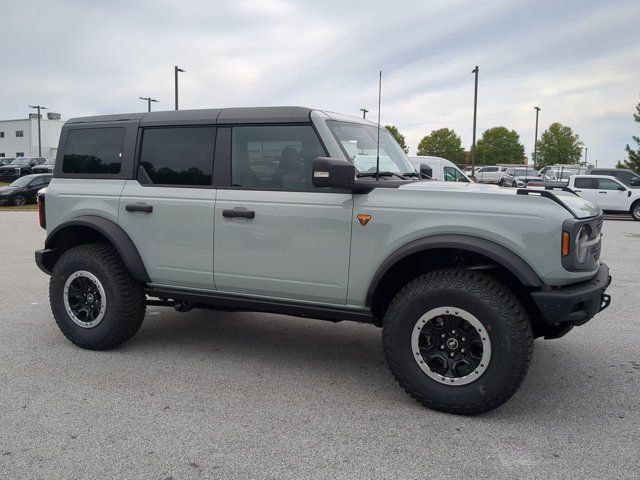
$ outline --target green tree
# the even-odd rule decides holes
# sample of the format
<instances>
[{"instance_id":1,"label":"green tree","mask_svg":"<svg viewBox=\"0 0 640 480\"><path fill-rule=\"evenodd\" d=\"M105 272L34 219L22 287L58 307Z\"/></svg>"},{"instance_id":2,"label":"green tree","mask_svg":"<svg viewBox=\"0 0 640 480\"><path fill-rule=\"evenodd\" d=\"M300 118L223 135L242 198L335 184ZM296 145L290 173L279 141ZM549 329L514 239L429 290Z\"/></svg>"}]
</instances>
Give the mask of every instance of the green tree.
<instances>
[{"instance_id":1,"label":"green tree","mask_svg":"<svg viewBox=\"0 0 640 480\"><path fill-rule=\"evenodd\" d=\"M542 135L537 145L537 158L534 159L537 168L547 165L560 164L578 164L582 157L582 150L583 144L578 135L573 132L571 128L557 122L552 124Z\"/></svg>"},{"instance_id":2,"label":"green tree","mask_svg":"<svg viewBox=\"0 0 640 480\"><path fill-rule=\"evenodd\" d=\"M399 145L405 153L408 153L408 148L406 145L405 138L394 125L387 125L384 129L388 130L395 139Z\"/></svg>"},{"instance_id":3,"label":"green tree","mask_svg":"<svg viewBox=\"0 0 640 480\"><path fill-rule=\"evenodd\" d=\"M640 173L640 137L633 135L632 138L634 142L638 145L638 148L634 150L627 143L626 147L626 151L628 156L627 160L618 163L618 168L628 168ZM640 103L638 103L635 109L636 111L633 115L635 122L640 123Z\"/></svg>"},{"instance_id":4,"label":"green tree","mask_svg":"<svg viewBox=\"0 0 640 480\"><path fill-rule=\"evenodd\" d=\"M453 130L446 128L435 130L428 135L423 137L418 146L417 153L420 156L436 156L444 158L455 163L464 161L466 157L465 152L462 146L461 138Z\"/></svg>"},{"instance_id":5,"label":"green tree","mask_svg":"<svg viewBox=\"0 0 640 480\"><path fill-rule=\"evenodd\" d=\"M520 142L520 138L518 134L515 130L510 130L502 126L497 126L484 131L481 139L477 141L476 152L476 162L481 163L477 161L482 159L482 163L491 164L522 164L525 156L525 148Z\"/></svg>"}]
</instances>

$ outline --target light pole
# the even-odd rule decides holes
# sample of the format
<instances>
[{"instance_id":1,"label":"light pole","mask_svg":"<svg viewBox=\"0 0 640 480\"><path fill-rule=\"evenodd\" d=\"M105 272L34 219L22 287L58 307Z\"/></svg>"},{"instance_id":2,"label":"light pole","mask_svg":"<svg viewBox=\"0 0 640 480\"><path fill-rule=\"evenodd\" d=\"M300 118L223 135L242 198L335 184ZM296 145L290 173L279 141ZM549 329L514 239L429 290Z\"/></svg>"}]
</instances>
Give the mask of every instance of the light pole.
<instances>
[{"instance_id":1,"label":"light pole","mask_svg":"<svg viewBox=\"0 0 640 480\"><path fill-rule=\"evenodd\" d=\"M536 106L534 108L536 111L535 133L534 144L534 169L538 168L537 149L538 127L538 124L540 107Z\"/></svg>"},{"instance_id":2,"label":"light pole","mask_svg":"<svg viewBox=\"0 0 640 480\"><path fill-rule=\"evenodd\" d=\"M178 108L178 73L180 72L184 73L186 71L176 66L174 66L174 74L175 94L175 109L177 112Z\"/></svg>"},{"instance_id":3,"label":"light pole","mask_svg":"<svg viewBox=\"0 0 640 480\"><path fill-rule=\"evenodd\" d=\"M38 156L40 157L42 156L41 151L41 110L46 110L47 108L48 107L43 107L39 105L34 106L29 104L29 108L33 109L37 109L37 113L38 117L37 116L38 134Z\"/></svg>"},{"instance_id":4,"label":"light pole","mask_svg":"<svg viewBox=\"0 0 640 480\"><path fill-rule=\"evenodd\" d=\"M370 111L365 108L362 108L359 110L363 112L363 119L366 119L366 113L367 113Z\"/></svg>"},{"instance_id":5,"label":"light pole","mask_svg":"<svg viewBox=\"0 0 640 480\"><path fill-rule=\"evenodd\" d=\"M588 165L588 147L585 147L585 167L589 166Z\"/></svg>"},{"instance_id":6,"label":"light pole","mask_svg":"<svg viewBox=\"0 0 640 480\"><path fill-rule=\"evenodd\" d=\"M471 157L472 177L475 177L475 158L476 136L476 131L477 109L477 104L478 82L478 78L479 68L477 65L472 71L475 75L474 103L473 124L473 135L471 153Z\"/></svg>"},{"instance_id":7,"label":"light pole","mask_svg":"<svg viewBox=\"0 0 640 480\"><path fill-rule=\"evenodd\" d=\"M151 112L151 102L157 102L159 101L150 97L139 97L139 99L147 101L148 107L148 112Z\"/></svg>"}]
</instances>

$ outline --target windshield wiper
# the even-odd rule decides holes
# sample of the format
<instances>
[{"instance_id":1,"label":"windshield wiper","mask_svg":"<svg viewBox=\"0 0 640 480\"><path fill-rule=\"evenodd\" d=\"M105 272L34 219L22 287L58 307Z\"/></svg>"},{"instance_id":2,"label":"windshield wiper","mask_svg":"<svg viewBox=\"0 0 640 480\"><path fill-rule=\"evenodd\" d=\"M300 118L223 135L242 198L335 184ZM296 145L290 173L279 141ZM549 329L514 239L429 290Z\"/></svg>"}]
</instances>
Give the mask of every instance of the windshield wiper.
<instances>
[{"instance_id":1,"label":"windshield wiper","mask_svg":"<svg viewBox=\"0 0 640 480\"><path fill-rule=\"evenodd\" d=\"M379 172L368 172L360 173L356 175L357 178L370 177L374 177L378 176L383 177L387 177L394 176L404 180L406 180L406 178L396 173L388 171L383 171Z\"/></svg>"}]
</instances>

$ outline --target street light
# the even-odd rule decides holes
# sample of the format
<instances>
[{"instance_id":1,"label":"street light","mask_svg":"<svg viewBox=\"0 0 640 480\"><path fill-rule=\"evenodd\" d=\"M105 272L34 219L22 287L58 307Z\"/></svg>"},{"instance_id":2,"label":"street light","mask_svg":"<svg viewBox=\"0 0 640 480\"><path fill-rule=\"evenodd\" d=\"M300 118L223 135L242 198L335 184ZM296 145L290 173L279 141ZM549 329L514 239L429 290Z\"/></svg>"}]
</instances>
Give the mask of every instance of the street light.
<instances>
[{"instance_id":1,"label":"street light","mask_svg":"<svg viewBox=\"0 0 640 480\"><path fill-rule=\"evenodd\" d=\"M538 168L537 149L538 127L538 125L539 113L541 109L541 108L537 106L533 107L536 111L535 135L534 142L534 169Z\"/></svg>"},{"instance_id":2,"label":"street light","mask_svg":"<svg viewBox=\"0 0 640 480\"><path fill-rule=\"evenodd\" d=\"M475 75L474 103L473 124L473 135L471 153L471 165L472 169L471 171L472 175L470 176L475 177L475 158L476 136L476 130L477 108L478 79L479 68L477 65L472 71Z\"/></svg>"},{"instance_id":3,"label":"street light","mask_svg":"<svg viewBox=\"0 0 640 480\"><path fill-rule=\"evenodd\" d=\"M174 73L175 93L175 109L177 112L178 108L178 73L180 72L184 73L186 71L176 66L174 66Z\"/></svg>"},{"instance_id":4,"label":"street light","mask_svg":"<svg viewBox=\"0 0 640 480\"><path fill-rule=\"evenodd\" d=\"M365 108L362 108L359 110L363 112L363 119L366 119L366 113L367 113L370 111Z\"/></svg>"},{"instance_id":5,"label":"street light","mask_svg":"<svg viewBox=\"0 0 640 480\"><path fill-rule=\"evenodd\" d=\"M585 167L589 166L588 165L588 147L585 147L585 161L584 159Z\"/></svg>"},{"instance_id":6,"label":"street light","mask_svg":"<svg viewBox=\"0 0 640 480\"><path fill-rule=\"evenodd\" d=\"M38 105L34 106L29 104L29 108L33 109L37 109L38 121L37 123L38 127L38 156L40 157L42 156L41 151L41 110L45 110L48 108Z\"/></svg>"},{"instance_id":7,"label":"street light","mask_svg":"<svg viewBox=\"0 0 640 480\"><path fill-rule=\"evenodd\" d=\"M148 112L151 112L151 102L157 102L159 101L150 97L139 97L139 99L147 101L148 107Z\"/></svg>"}]
</instances>

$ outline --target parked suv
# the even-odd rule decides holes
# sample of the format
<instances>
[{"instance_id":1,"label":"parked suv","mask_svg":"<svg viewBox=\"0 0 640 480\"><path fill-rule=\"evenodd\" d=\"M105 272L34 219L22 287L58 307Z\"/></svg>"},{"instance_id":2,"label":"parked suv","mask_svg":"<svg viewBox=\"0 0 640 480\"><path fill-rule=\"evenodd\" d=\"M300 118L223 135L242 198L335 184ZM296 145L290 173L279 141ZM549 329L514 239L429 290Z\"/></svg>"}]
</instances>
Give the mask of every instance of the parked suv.
<instances>
[{"instance_id":1,"label":"parked suv","mask_svg":"<svg viewBox=\"0 0 640 480\"><path fill-rule=\"evenodd\" d=\"M627 186L636 189L640 188L640 177L637 173L630 169L626 169L612 168L608 169L604 168L595 168L590 170L589 170L588 174L593 175L603 175L612 176L616 178Z\"/></svg>"},{"instance_id":2,"label":"parked suv","mask_svg":"<svg viewBox=\"0 0 640 480\"><path fill-rule=\"evenodd\" d=\"M22 157L17 157L7 164L3 166L0 166L0 182L10 182L22 176L31 174L32 167L43 164L46 160L44 158Z\"/></svg>"},{"instance_id":3,"label":"parked suv","mask_svg":"<svg viewBox=\"0 0 640 480\"><path fill-rule=\"evenodd\" d=\"M568 186L578 195L600 206L603 211L620 213L627 212L631 214L636 221L640 221L640 190L627 186L618 179L612 176L598 175L593 175L576 175L571 177Z\"/></svg>"},{"instance_id":4,"label":"parked suv","mask_svg":"<svg viewBox=\"0 0 640 480\"><path fill-rule=\"evenodd\" d=\"M381 326L384 350L391 372L410 395L430 408L460 414L475 414L496 408L510 398L521 384L529 366L535 337L557 338L587 321L608 305L609 270L599 259L603 214L599 207L568 192L509 190L470 183L423 181L389 132L363 119L299 107L271 107L159 112L71 119L63 126L53 180L39 200L40 223L46 228L45 248L36 252L36 264L51 277L49 291L52 311L59 328L76 346L96 350L113 348L132 337L143 322L147 305L174 307L181 312L193 308L269 312L334 321L353 320Z\"/></svg>"},{"instance_id":5,"label":"parked suv","mask_svg":"<svg viewBox=\"0 0 640 480\"><path fill-rule=\"evenodd\" d=\"M506 166L483 166L475 170L475 177L479 183L486 183L501 184L503 177L506 172L507 168Z\"/></svg>"}]
</instances>

